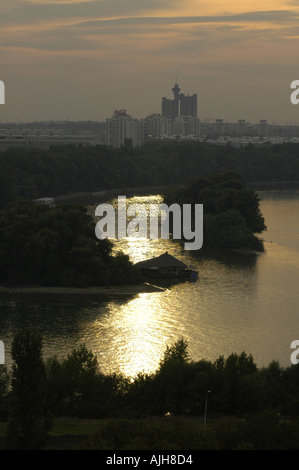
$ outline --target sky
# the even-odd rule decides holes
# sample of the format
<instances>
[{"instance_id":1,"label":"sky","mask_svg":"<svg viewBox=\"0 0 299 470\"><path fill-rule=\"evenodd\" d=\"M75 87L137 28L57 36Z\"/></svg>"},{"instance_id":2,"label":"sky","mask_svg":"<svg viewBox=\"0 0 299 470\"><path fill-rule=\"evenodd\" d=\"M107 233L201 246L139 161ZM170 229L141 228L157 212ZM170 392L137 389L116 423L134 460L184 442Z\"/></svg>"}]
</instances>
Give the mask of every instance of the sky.
<instances>
[{"instance_id":1,"label":"sky","mask_svg":"<svg viewBox=\"0 0 299 470\"><path fill-rule=\"evenodd\" d=\"M299 106L291 103L291 82L299 79L299 0L245 0L241 1L229 0L0 0L0 79L5 83L5 104L0 104L0 122L26 122L56 120L104 120L112 116L115 109L126 109L131 116L140 119L152 113L161 113L161 97L173 98L171 89L177 80L183 94L198 94L198 117L202 119L222 119L231 123L243 119L254 124L265 118L271 124L299 124Z\"/></svg>"}]
</instances>

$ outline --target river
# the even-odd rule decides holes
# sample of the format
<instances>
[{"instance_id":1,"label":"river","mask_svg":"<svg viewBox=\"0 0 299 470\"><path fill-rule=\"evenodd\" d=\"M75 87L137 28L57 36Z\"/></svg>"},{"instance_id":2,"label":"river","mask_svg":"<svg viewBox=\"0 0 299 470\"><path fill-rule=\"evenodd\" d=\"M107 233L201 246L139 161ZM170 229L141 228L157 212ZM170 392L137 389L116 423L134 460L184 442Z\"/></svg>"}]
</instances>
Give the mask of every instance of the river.
<instances>
[{"instance_id":1,"label":"river","mask_svg":"<svg viewBox=\"0 0 299 470\"><path fill-rule=\"evenodd\" d=\"M204 247L197 251L185 251L180 243L170 240L127 239L115 241L115 250L121 250L128 254L134 262L160 255L166 251L199 270L199 279L195 282L180 282L166 287L163 292L95 297L60 295L49 295L3 296L0 300L0 338L5 344L7 366L11 365L10 348L14 334L24 327L35 327L43 333L44 357L56 356L60 359L83 343L97 356L101 369L104 373L121 372L128 376L135 376L139 371L155 372L166 346L183 336L188 342L191 359L195 361L201 359L214 360L221 355L226 356L233 352L251 354L259 367L267 366L274 358L284 367L290 366L291 342L299 338L298 324L299 248L299 190L259 191L261 210L268 228L262 235L265 249L264 253L217 252ZM159 196L132 198L130 202L148 204L160 202Z\"/></svg>"}]
</instances>

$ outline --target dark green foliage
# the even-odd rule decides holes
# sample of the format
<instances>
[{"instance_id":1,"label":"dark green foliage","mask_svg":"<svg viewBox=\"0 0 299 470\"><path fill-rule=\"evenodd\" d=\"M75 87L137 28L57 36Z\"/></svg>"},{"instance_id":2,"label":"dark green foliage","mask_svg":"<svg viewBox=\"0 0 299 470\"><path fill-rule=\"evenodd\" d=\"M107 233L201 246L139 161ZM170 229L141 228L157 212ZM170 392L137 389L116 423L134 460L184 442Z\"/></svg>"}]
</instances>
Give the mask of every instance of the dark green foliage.
<instances>
[{"instance_id":1,"label":"dark green foliage","mask_svg":"<svg viewBox=\"0 0 299 470\"><path fill-rule=\"evenodd\" d=\"M238 356L235 352L225 359L222 355L214 362L213 367L214 375L220 379L222 383L221 391L222 399L222 410L229 414L239 413L243 408L245 413L247 408L244 402L244 396L242 392L244 393L242 386L247 378L247 383L251 377L257 373L257 367L251 355L248 356L244 351Z\"/></svg>"},{"instance_id":2,"label":"dark green foliage","mask_svg":"<svg viewBox=\"0 0 299 470\"><path fill-rule=\"evenodd\" d=\"M188 342L183 339L185 338L181 338L172 345L170 346L167 345L165 350L163 359L160 363L160 370L168 364L171 363L185 363L187 362L189 358L188 347Z\"/></svg>"},{"instance_id":3,"label":"dark green foliage","mask_svg":"<svg viewBox=\"0 0 299 470\"><path fill-rule=\"evenodd\" d=\"M226 358L221 356L213 362L202 360L195 362L189 358L187 342L182 338L166 348L157 371L151 374L140 374L132 381L119 374L102 374L97 358L84 345L74 350L64 359L51 358L44 364L41 355L41 338L39 333L25 330L15 335L12 351L14 361L10 393L9 388L10 378L6 370L0 369L0 404L5 407L9 396L9 419L7 442L9 448L43 448L52 423L51 416L72 416L84 418L108 419L107 424L103 425L99 433L83 445L84 449L135 450L190 450L194 449L245 450L268 450L298 449L299 383L299 365L294 365L283 369L277 361L272 361L267 368L258 369L251 355L233 353ZM202 429L206 396L209 389L207 430ZM214 419L222 414L227 418Z\"/></svg>"},{"instance_id":4,"label":"dark green foliage","mask_svg":"<svg viewBox=\"0 0 299 470\"><path fill-rule=\"evenodd\" d=\"M25 198L19 198L8 204L4 210L0 211L0 282L10 285L17 284L36 284L46 286L78 287L82 288L90 286L103 286L111 284L132 283L140 282L140 277L126 255L112 256L112 243L106 239L98 240L95 236L95 224L92 217L88 215L84 206L69 204L62 204L55 208L38 205Z\"/></svg>"},{"instance_id":5,"label":"dark green foliage","mask_svg":"<svg viewBox=\"0 0 299 470\"><path fill-rule=\"evenodd\" d=\"M256 250L263 250L262 242L253 234L261 233L265 228L264 220L259 211L259 200L254 192L245 190L245 181L280 181L299 180L299 144L289 144L257 148L250 146L244 148L220 147L194 142L184 142L148 143L140 147L131 148L129 141L123 149L112 149L105 146L87 147L77 147L70 145L52 147L49 151L37 149L10 149L0 154L0 209L15 196L33 199L47 195L52 197L82 191L89 193L106 189L182 185L189 181L185 188L173 190L167 193L165 202L185 203L189 204L202 203L204 207L204 244L219 248L248 248ZM80 246L73 254L73 258L65 273L61 272L61 283L66 286L76 284L83 287L90 284L96 271L98 279L107 277L98 260L90 264L91 252L86 248L86 253ZM59 241L48 232L43 231L33 239L30 249L34 250L36 245L41 249L43 244L41 237L46 237L53 252ZM86 254L87 271L77 277L76 271ZM23 230L25 221L19 221L18 229ZM54 269L55 255L51 262L50 271ZM12 283L16 273L11 273ZM121 283L116 276L116 284Z\"/></svg>"},{"instance_id":6,"label":"dark green foliage","mask_svg":"<svg viewBox=\"0 0 299 470\"><path fill-rule=\"evenodd\" d=\"M111 284L115 285L128 284L135 284L141 281L140 275L138 271L134 267L130 261L129 256L121 252L117 252L114 256L110 258L111 283Z\"/></svg>"},{"instance_id":7,"label":"dark green foliage","mask_svg":"<svg viewBox=\"0 0 299 470\"><path fill-rule=\"evenodd\" d=\"M115 416L143 417L168 414L190 416L203 416L207 391L211 391L209 398L209 412L213 414L221 413L238 416L245 416L249 413L259 413L268 408L285 415L299 417L299 367L293 365L289 368L283 369L275 361L266 368L258 369L251 355L233 353L225 359L222 355L213 362L202 360L195 362L189 359L188 344L183 338L171 345L167 347L156 372L150 374L140 373L131 381L120 374L105 375L101 373L96 358L84 347L74 351L64 360L60 362L54 358L47 361L47 371L51 395L51 400L54 416L63 415L104 418Z\"/></svg>"},{"instance_id":8,"label":"dark green foliage","mask_svg":"<svg viewBox=\"0 0 299 470\"><path fill-rule=\"evenodd\" d=\"M184 451L185 459L190 455L195 457L194 450L299 450L298 436L299 426L298 422L281 421L276 413L270 410L266 410L260 413L251 415L244 419L228 418L217 420L204 431L199 421L186 418L157 418L138 420L112 420L102 427L98 434L90 438L78 448L88 450L108 450L112 451L123 450L166 450Z\"/></svg>"},{"instance_id":9,"label":"dark green foliage","mask_svg":"<svg viewBox=\"0 0 299 470\"><path fill-rule=\"evenodd\" d=\"M262 250L262 243L253 233L261 233L266 227L259 208L259 200L256 193L251 190L245 189L245 183L240 175L231 171L223 174L215 174L208 177L193 177L184 187L172 187L167 190L164 197L165 203L169 206L174 203L178 203L181 207L185 204L191 204L194 210L194 204L203 204L203 237L204 245L208 245L216 248L233 249L248 248L256 250Z\"/></svg>"},{"instance_id":10,"label":"dark green foliage","mask_svg":"<svg viewBox=\"0 0 299 470\"><path fill-rule=\"evenodd\" d=\"M16 191L14 178L12 176L8 176L1 172L0 173L0 209L4 208L6 204L12 200L16 195Z\"/></svg>"},{"instance_id":11,"label":"dark green foliage","mask_svg":"<svg viewBox=\"0 0 299 470\"><path fill-rule=\"evenodd\" d=\"M288 144L258 147L248 146L243 148L223 147L214 146L206 143L190 142L159 142L147 143L141 147L131 148L129 140L123 149L112 149L103 145L94 147L78 147L70 145L60 146L53 146L50 150L10 148L0 154L0 209L15 196L33 198L49 196L53 197L74 192L92 192L105 189L153 186L168 186L176 184L185 184L194 175L205 177L214 173L237 172L248 182L273 181L299 181L299 144Z\"/></svg>"},{"instance_id":12,"label":"dark green foliage","mask_svg":"<svg viewBox=\"0 0 299 470\"><path fill-rule=\"evenodd\" d=\"M60 362L55 358L50 358L47 362L47 367L48 383L50 391L50 397L51 409L56 416L62 415L82 417L99 418L105 418L119 410L122 402L121 398L126 387L127 381L120 375L115 374L105 375L100 372L97 358L84 345L79 348L74 350L65 359Z\"/></svg>"},{"instance_id":13,"label":"dark green foliage","mask_svg":"<svg viewBox=\"0 0 299 470\"><path fill-rule=\"evenodd\" d=\"M30 330L24 330L15 335L11 351L11 356L14 361L12 373L12 388L9 399L9 419L7 433L7 449L12 450L38 450L44 448L48 437L48 433L51 429L52 425L52 418L49 410L47 378L45 366L42 357L42 337L38 332Z\"/></svg>"},{"instance_id":14,"label":"dark green foliage","mask_svg":"<svg viewBox=\"0 0 299 470\"><path fill-rule=\"evenodd\" d=\"M171 413L176 414L182 414L184 410L185 387L184 387L187 369L186 368L188 361L188 343L184 339L180 339L171 346L167 346L164 356L156 373L153 379L153 401L159 414Z\"/></svg>"},{"instance_id":15,"label":"dark green foliage","mask_svg":"<svg viewBox=\"0 0 299 470\"><path fill-rule=\"evenodd\" d=\"M6 419L7 419L8 413L8 398L10 379L10 375L8 371L6 366L1 364L0 367L0 421Z\"/></svg>"},{"instance_id":16,"label":"dark green foliage","mask_svg":"<svg viewBox=\"0 0 299 470\"><path fill-rule=\"evenodd\" d=\"M111 420L103 427L99 433L88 440L84 446L87 449L100 450L174 450L190 450L199 449L200 437L200 432L187 422L183 422L179 420L162 421L153 419L152 421L144 420Z\"/></svg>"}]
</instances>

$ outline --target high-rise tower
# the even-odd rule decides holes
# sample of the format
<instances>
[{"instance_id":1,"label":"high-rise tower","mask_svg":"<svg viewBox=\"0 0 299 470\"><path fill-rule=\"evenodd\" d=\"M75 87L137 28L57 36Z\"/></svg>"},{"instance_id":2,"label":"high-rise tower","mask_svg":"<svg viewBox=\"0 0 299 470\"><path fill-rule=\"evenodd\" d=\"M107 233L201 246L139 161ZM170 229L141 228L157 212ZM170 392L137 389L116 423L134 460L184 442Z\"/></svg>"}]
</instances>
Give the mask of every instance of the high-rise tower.
<instances>
[{"instance_id":1,"label":"high-rise tower","mask_svg":"<svg viewBox=\"0 0 299 470\"><path fill-rule=\"evenodd\" d=\"M192 96L180 94L180 90L179 86L176 82L172 90L175 99L172 100L165 97L162 98L162 115L173 121L178 117L183 116L189 115L197 118L197 94L193 94Z\"/></svg>"},{"instance_id":2,"label":"high-rise tower","mask_svg":"<svg viewBox=\"0 0 299 470\"><path fill-rule=\"evenodd\" d=\"M176 80L176 82L172 90L174 96L173 105L174 118L177 117L181 116L180 115L179 103L180 89Z\"/></svg>"}]
</instances>

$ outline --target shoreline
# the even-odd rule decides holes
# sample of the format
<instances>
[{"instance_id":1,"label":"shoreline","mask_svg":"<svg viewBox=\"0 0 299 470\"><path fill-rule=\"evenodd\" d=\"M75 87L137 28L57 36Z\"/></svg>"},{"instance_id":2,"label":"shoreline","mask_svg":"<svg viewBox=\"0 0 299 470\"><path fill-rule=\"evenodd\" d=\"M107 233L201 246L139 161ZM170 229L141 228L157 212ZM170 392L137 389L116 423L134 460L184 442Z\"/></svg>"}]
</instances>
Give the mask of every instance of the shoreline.
<instances>
[{"instance_id":1,"label":"shoreline","mask_svg":"<svg viewBox=\"0 0 299 470\"><path fill-rule=\"evenodd\" d=\"M127 198L138 196L154 195L163 194L165 190L175 185L179 187L184 185L179 183L174 183L166 186L147 186L139 188L117 188L94 191L95 192L77 192L70 194L54 196L54 198L56 205L63 203L74 203L84 205L93 205L109 201L114 198L116 198L120 195L126 195ZM246 181L245 189L251 189L256 191L273 190L288 190L299 189L299 181L294 180L292 181Z\"/></svg>"},{"instance_id":2,"label":"shoreline","mask_svg":"<svg viewBox=\"0 0 299 470\"><path fill-rule=\"evenodd\" d=\"M79 295L135 295L143 293L153 293L166 291L165 289L146 283L142 284L134 285L126 285L106 287L90 287L86 288L66 287L44 287L40 286L24 287L20 286L16 287L8 287L0 286L0 294L9 295L13 295L18 294L22 295L39 294Z\"/></svg>"}]
</instances>

